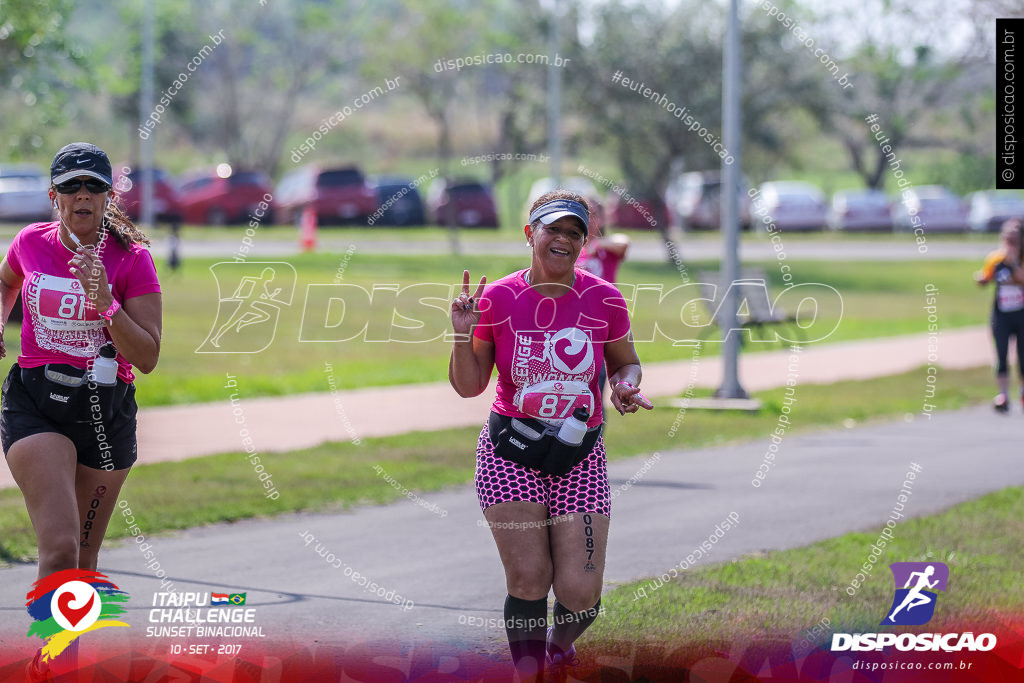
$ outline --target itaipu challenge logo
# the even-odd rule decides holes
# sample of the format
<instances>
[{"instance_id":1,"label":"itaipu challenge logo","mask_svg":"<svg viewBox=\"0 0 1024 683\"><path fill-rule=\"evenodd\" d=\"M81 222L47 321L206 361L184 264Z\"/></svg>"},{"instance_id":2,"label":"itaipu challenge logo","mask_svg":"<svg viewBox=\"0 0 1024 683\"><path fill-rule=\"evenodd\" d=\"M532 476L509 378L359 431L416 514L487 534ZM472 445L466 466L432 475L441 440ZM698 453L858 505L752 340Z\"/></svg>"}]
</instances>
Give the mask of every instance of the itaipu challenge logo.
<instances>
[{"instance_id":1,"label":"itaipu challenge logo","mask_svg":"<svg viewBox=\"0 0 1024 683\"><path fill-rule=\"evenodd\" d=\"M53 573L37 581L27 596L27 611L35 620L28 630L27 636L37 636L46 642L41 651L41 662L51 660L62 652L81 635L106 627L130 627L125 623L113 618L125 613L125 604L130 597L101 573L89 570L69 569Z\"/></svg>"}]
</instances>

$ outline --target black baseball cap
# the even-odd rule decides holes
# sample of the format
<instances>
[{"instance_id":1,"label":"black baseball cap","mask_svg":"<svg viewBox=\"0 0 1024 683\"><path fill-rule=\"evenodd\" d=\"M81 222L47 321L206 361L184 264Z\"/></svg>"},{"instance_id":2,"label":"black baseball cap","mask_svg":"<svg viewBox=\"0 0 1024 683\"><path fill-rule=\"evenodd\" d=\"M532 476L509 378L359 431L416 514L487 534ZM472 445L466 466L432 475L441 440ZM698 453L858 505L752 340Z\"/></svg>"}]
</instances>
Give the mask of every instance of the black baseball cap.
<instances>
[{"instance_id":1,"label":"black baseball cap","mask_svg":"<svg viewBox=\"0 0 1024 683\"><path fill-rule=\"evenodd\" d=\"M112 170L110 162L105 152L93 144L84 142L74 142L63 147L57 152L51 165L51 182L55 185L83 175L90 176L112 185Z\"/></svg>"}]
</instances>

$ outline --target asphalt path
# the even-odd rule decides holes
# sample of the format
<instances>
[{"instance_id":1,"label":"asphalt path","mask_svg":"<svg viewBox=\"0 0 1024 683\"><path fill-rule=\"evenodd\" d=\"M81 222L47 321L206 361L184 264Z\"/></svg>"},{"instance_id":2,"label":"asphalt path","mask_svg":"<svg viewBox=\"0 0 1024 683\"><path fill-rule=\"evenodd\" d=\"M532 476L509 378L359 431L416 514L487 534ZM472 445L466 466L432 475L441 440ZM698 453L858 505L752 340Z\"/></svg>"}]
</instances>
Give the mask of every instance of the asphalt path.
<instances>
[{"instance_id":1,"label":"asphalt path","mask_svg":"<svg viewBox=\"0 0 1024 683\"><path fill-rule=\"evenodd\" d=\"M733 513L738 520L694 566L724 561L750 553L796 547L856 530L878 533L892 513L914 462L919 468L903 513L908 517L926 515L1006 486L1024 484L1024 475L1014 466L1022 418L1019 411L998 417L987 406L837 430L785 436L760 488L751 485L770 443L767 437L742 444L688 451L669 451L613 462L609 468L614 499L605 588L676 568ZM471 486L463 486L393 503L332 514L302 514L207 527L146 539L175 591L246 592L268 642L344 642L348 637L402 643L441 642L472 651L502 654L504 637L500 627L469 624L470 618L500 620L505 591L500 563ZM94 635L107 641L159 649L169 642L145 636L154 596L162 588L135 543L129 541L103 551L99 568L132 596L126 617L131 629L106 629ZM35 565L22 565L0 571L0 648L28 652L34 643L25 638L24 594L35 577ZM412 604L395 605L359 586L349 568ZM791 419L799 426L799 388ZM643 610L643 597L631 608ZM472 457L472 444L466 443L467 458Z\"/></svg>"}]
</instances>

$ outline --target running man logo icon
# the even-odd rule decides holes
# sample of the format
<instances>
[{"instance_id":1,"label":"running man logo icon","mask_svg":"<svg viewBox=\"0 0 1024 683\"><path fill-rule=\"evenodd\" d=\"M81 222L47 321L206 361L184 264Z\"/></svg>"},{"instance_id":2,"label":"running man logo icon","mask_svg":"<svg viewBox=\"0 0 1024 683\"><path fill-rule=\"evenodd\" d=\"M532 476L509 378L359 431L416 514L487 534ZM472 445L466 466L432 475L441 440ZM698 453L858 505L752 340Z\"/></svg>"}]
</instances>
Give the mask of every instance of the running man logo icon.
<instances>
[{"instance_id":1,"label":"running man logo icon","mask_svg":"<svg viewBox=\"0 0 1024 683\"><path fill-rule=\"evenodd\" d=\"M275 336L282 308L291 305L298 276L293 266L285 262L221 262L209 267L217 283L219 304L216 318L207 337L197 349L195 353L257 353L269 347Z\"/></svg>"},{"instance_id":2,"label":"running man logo icon","mask_svg":"<svg viewBox=\"0 0 1024 683\"><path fill-rule=\"evenodd\" d=\"M890 565L896 585L894 599L886 617L882 620L881 625L921 625L926 623L933 617L937 596L936 591L946 591L949 572L947 565L939 562L898 562Z\"/></svg>"}]
</instances>

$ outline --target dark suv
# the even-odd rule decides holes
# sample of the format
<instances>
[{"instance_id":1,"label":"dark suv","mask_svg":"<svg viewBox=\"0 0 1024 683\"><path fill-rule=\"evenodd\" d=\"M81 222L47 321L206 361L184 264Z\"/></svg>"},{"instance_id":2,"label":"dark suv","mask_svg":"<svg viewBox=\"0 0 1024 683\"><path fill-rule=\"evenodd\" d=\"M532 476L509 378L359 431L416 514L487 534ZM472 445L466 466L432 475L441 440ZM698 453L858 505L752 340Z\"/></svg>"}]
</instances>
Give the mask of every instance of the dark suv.
<instances>
[{"instance_id":1,"label":"dark suv","mask_svg":"<svg viewBox=\"0 0 1024 683\"><path fill-rule=\"evenodd\" d=\"M436 225L447 226L452 223L464 227L498 227L497 209L490 188L478 182L469 180L458 180L448 181L438 178L431 186L428 192L428 203L430 212Z\"/></svg>"},{"instance_id":2,"label":"dark suv","mask_svg":"<svg viewBox=\"0 0 1024 683\"><path fill-rule=\"evenodd\" d=\"M355 166L322 167L318 165L310 165L292 171L284 176L278 185L274 197L277 223L299 223L302 212L309 206L313 206L320 224L341 224L345 223L366 224L368 217L376 211L378 199L376 191L368 185L362 172Z\"/></svg>"}]
</instances>

